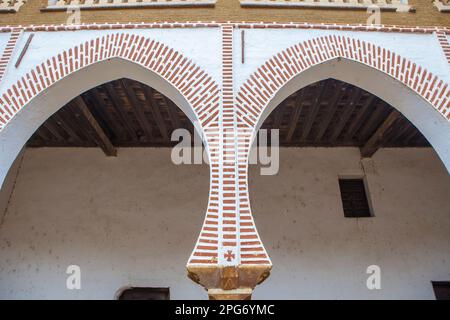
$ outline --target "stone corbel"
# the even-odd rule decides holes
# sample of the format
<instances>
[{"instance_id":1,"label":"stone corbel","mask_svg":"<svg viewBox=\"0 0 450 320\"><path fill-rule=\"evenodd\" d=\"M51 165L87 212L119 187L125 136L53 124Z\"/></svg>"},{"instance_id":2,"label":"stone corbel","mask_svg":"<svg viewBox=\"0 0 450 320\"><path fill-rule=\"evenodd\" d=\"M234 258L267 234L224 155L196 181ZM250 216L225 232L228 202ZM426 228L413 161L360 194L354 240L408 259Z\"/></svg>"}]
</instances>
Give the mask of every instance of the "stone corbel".
<instances>
[{"instance_id":1,"label":"stone corbel","mask_svg":"<svg viewBox=\"0 0 450 320\"><path fill-rule=\"evenodd\" d=\"M195 282L201 285L208 291L209 300L251 300L253 291L258 284L260 284L266 280L270 274L271 266L264 265L264 266L253 265L245 266L242 265L238 266L188 266L188 277Z\"/></svg>"}]
</instances>

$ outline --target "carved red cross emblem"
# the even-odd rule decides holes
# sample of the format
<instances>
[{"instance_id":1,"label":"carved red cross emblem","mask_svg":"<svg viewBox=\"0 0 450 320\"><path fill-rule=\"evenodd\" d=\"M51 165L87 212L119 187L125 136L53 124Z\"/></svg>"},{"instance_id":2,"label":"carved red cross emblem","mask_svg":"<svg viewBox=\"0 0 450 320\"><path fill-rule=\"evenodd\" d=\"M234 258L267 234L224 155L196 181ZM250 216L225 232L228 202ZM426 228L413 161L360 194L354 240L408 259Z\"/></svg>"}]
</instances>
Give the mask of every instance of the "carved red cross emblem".
<instances>
[{"instance_id":1,"label":"carved red cross emblem","mask_svg":"<svg viewBox=\"0 0 450 320\"><path fill-rule=\"evenodd\" d=\"M228 262L230 262L235 259L235 253L234 255L232 250L228 250L227 253L224 254L224 258L227 259Z\"/></svg>"}]
</instances>

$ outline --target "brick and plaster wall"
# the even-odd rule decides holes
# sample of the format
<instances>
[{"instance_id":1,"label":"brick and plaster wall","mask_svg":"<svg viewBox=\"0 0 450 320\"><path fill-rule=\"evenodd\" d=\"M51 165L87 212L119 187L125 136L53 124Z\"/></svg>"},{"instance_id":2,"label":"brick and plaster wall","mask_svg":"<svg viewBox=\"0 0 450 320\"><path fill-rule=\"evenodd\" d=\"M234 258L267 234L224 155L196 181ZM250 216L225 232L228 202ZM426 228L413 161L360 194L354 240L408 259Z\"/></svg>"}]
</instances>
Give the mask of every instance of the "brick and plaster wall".
<instances>
[{"instance_id":1,"label":"brick and plaster wall","mask_svg":"<svg viewBox=\"0 0 450 320\"><path fill-rule=\"evenodd\" d=\"M217 278L211 279L211 268L229 266L243 269L248 266L256 270L246 285L252 288L263 277L267 276L271 262L258 234L250 206L247 161L252 135L275 106L291 94L309 84L328 78L335 78L361 87L391 104L407 117L427 138L446 167L450 169L450 71L446 55L445 38L450 31L445 28L430 27L422 28L389 27L375 28L358 25L339 26L331 25L240 23L147 23L143 24L85 24L74 27L51 25L0 28L1 33L9 36L0 38L8 58L6 71L0 85L0 149L0 182L4 179L8 170L29 137L50 115L79 94L100 84L123 77L142 82L167 96L191 119L200 133L205 133L205 142L210 161L210 192L200 236L188 264L193 279L210 289L217 289ZM204 276L193 276L204 271Z\"/></svg>"},{"instance_id":2,"label":"brick and plaster wall","mask_svg":"<svg viewBox=\"0 0 450 320\"><path fill-rule=\"evenodd\" d=\"M146 22L175 21L179 22L190 21L263 21L325 23L366 23L368 15L365 10L347 10L333 9L329 10L285 7L255 8L241 7L239 0L217 0L215 7L167 8L159 8L90 10L82 11L82 22L89 23L95 22L99 23L108 22ZM413 12L383 12L382 19L382 24L416 26L449 26L448 13L440 12L433 4L431 0L408 0L408 3L417 11ZM65 12L41 11L47 4L49 0L30 0L19 9L18 13L0 13L0 20L3 25L11 24L12 25L65 23L70 15Z\"/></svg>"},{"instance_id":3,"label":"brick and plaster wall","mask_svg":"<svg viewBox=\"0 0 450 320\"><path fill-rule=\"evenodd\" d=\"M0 298L113 299L119 289L126 286L170 287L173 299L206 299L206 292L186 277L185 261L195 242L208 199L209 173L207 166L174 166L170 160L170 149L120 149L118 158L106 158L99 149L29 149L25 152L9 206L0 229ZM450 280L450 262L448 252L450 238L450 177L432 149L381 149L362 171L358 149L350 148L316 149L312 148L298 149L281 149L280 173L275 176L260 176L259 167L250 166L250 193L253 211L260 234L274 265L271 277L255 290L254 299L324 298L329 299L408 299L412 298L435 299L430 281ZM338 175L359 175L366 174L375 217L366 219L347 219L343 216L338 183ZM82 272L82 291L66 290L66 267L72 264L80 265ZM374 263L382 269L382 290L369 291L366 287L366 268Z\"/></svg>"}]
</instances>

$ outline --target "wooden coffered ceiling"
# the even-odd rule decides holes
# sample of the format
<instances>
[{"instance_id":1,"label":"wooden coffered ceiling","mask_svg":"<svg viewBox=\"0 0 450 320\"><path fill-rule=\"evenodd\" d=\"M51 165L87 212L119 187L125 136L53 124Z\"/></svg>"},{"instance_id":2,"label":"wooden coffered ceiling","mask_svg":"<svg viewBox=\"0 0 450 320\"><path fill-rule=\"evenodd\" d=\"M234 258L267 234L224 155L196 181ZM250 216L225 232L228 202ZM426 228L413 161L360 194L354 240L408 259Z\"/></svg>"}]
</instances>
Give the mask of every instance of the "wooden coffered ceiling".
<instances>
[{"instance_id":1,"label":"wooden coffered ceiling","mask_svg":"<svg viewBox=\"0 0 450 320\"><path fill-rule=\"evenodd\" d=\"M429 143L413 124L391 106L377 97L355 86L336 80L330 79L311 85L295 93L281 103L272 113L261 127L269 129L280 128L280 145L288 147L318 146L325 147L348 146L361 147L363 156L371 156L379 147L428 147Z\"/></svg>"},{"instance_id":2,"label":"wooden coffered ceiling","mask_svg":"<svg viewBox=\"0 0 450 320\"><path fill-rule=\"evenodd\" d=\"M184 128L193 133L193 125L184 113L170 100L155 90L138 82L126 79L120 79L99 86L84 93L67 104L46 121L29 140L28 147L101 147L107 155L116 155L116 147L172 147L178 142L171 142L171 133L178 128ZM298 147L315 146L328 147L349 146L360 147L363 156L372 156L379 147L429 147L427 140L409 121L385 102L373 95L355 86L332 79L328 79L299 90L280 104L265 121L262 128L269 129L280 129L280 145L284 147Z\"/></svg>"}]
</instances>

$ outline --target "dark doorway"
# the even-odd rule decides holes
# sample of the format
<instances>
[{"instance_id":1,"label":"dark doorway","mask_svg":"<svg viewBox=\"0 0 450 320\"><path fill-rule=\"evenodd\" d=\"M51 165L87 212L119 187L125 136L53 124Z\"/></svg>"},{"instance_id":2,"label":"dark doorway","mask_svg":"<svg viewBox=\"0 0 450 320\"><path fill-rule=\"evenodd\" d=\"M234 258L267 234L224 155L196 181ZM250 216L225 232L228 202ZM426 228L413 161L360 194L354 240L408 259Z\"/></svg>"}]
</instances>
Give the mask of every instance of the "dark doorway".
<instances>
[{"instance_id":1,"label":"dark doorway","mask_svg":"<svg viewBox=\"0 0 450 320\"><path fill-rule=\"evenodd\" d=\"M170 300L170 288L129 288L122 291L117 300Z\"/></svg>"},{"instance_id":2,"label":"dark doorway","mask_svg":"<svg viewBox=\"0 0 450 320\"><path fill-rule=\"evenodd\" d=\"M433 287L435 295L437 300L450 300L450 282L432 282Z\"/></svg>"}]
</instances>

